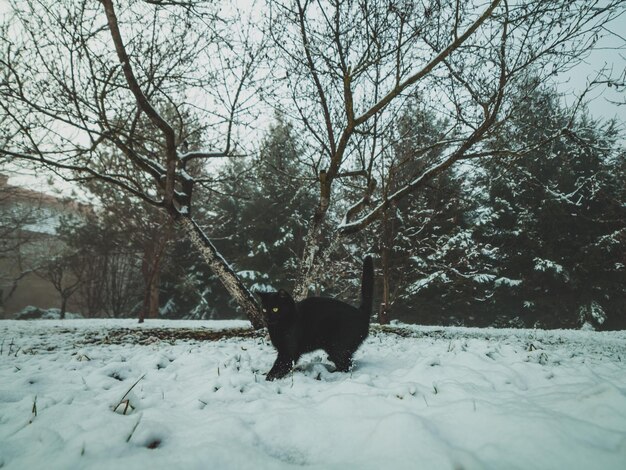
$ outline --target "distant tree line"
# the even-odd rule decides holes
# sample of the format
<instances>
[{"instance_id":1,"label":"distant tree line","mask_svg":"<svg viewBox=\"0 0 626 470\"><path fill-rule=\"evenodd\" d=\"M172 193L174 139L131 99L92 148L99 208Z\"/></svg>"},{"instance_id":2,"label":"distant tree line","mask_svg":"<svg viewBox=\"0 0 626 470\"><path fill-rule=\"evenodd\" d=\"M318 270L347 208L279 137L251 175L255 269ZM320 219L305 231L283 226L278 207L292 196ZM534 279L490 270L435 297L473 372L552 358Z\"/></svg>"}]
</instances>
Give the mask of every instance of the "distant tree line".
<instances>
[{"instance_id":1,"label":"distant tree line","mask_svg":"<svg viewBox=\"0 0 626 470\"><path fill-rule=\"evenodd\" d=\"M522 155L473 160L433 179L421 195L390 206L378 223L337 247L312 288L317 294L356 299L358 295L360 260L366 252L377 256L377 283L381 320L398 319L402 321L430 324L513 327L578 328L584 325L599 329L626 329L626 158L616 122L599 121L584 113L577 127L585 131L572 136L566 133L546 144L546 137L565 127L570 114L553 88L536 89L507 123L507 142L491 139L489 151L510 147L512 141L520 141L530 150ZM316 176L303 162L303 151L291 123L281 114L275 115L256 157L230 160L219 169L219 184L210 194L211 213L202 212L198 220L236 272L254 290L294 288L308 220L315 207ZM64 237L87 264L80 292L89 314L127 315L138 310L143 298L152 296L154 305L146 310L154 317L183 318L220 318L236 309L230 296L185 240L171 236L158 242L151 234L162 234L160 213L127 198L123 204L117 199L84 224L64 223ZM389 173L379 178L385 183L374 191L390 192L439 157L437 150L421 150L439 139L445 125L415 99L396 120L393 143L388 149ZM340 223L340 213L331 214L331 223ZM155 273L146 272L146 266L157 266ZM340 190L348 193L353 189L348 186Z\"/></svg>"},{"instance_id":2,"label":"distant tree line","mask_svg":"<svg viewBox=\"0 0 626 470\"><path fill-rule=\"evenodd\" d=\"M559 0L437 2L268 0L250 12L216 1L76 0L11 2L0 24L0 160L52 171L90 191L97 209L90 227L67 226L65 237L72 263L91 258L91 269L73 268L70 278L46 267L63 298L81 294L93 315L136 313L141 320L163 314L208 317L236 308L258 329L264 325L253 290L287 285L298 300L314 293L354 297L363 252L379 255L380 321L396 318L428 323L611 327L622 324L624 272L623 157L616 124L595 121L585 113L585 101L597 86L621 86L622 78L602 69L566 108L552 86L587 57L626 9L626 0L575 2ZM275 122L262 134L273 114Z\"/></svg>"}]
</instances>

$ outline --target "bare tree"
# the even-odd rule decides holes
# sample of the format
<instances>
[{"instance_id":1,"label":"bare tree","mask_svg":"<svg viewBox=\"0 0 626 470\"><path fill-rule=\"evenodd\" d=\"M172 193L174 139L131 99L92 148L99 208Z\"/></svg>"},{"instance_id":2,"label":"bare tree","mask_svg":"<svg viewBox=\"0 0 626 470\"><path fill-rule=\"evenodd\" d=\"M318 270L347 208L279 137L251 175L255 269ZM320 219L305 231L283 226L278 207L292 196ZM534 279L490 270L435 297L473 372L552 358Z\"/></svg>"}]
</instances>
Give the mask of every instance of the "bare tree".
<instances>
[{"instance_id":1,"label":"bare tree","mask_svg":"<svg viewBox=\"0 0 626 470\"><path fill-rule=\"evenodd\" d=\"M608 102L613 104L616 106L626 106L626 98L623 92L626 87L626 68L617 74L614 73L612 69L606 67L599 71L595 79L590 82L590 89L597 85L598 86L606 86L615 90L615 92L622 92L621 100L619 99L607 99ZM621 61L626 61L626 54L620 54Z\"/></svg>"},{"instance_id":2,"label":"bare tree","mask_svg":"<svg viewBox=\"0 0 626 470\"><path fill-rule=\"evenodd\" d=\"M245 88L261 55L243 26L233 27L232 19L218 15L219 7L212 2L163 2L131 0L120 2L62 1L27 0L12 2L12 15L3 27L6 34L0 54L0 68L4 69L0 86L0 115L4 123L0 155L31 162L51 169L69 180L84 182L96 180L123 190L143 201L166 212L191 241L257 329L263 326L256 300L217 251L207 235L192 217L193 192L197 182L187 169L191 162L232 156L232 128L250 99ZM195 131L206 135L204 142L218 151L190 148L185 138L185 115L194 114L204 125ZM107 165L111 146L117 150L116 165ZM167 119L161 109L170 109ZM121 171L125 166L134 171Z\"/></svg>"},{"instance_id":3,"label":"bare tree","mask_svg":"<svg viewBox=\"0 0 626 470\"><path fill-rule=\"evenodd\" d=\"M624 11L624 0L576 2L567 0L511 2L504 0L479 1L417 2L392 1L296 0L292 2L271 2L270 28L277 52L274 70L280 93L286 85L292 98L280 102L286 113L299 121L301 134L309 146L309 162L319 185L318 205L309 225L295 297L305 297L327 255L337 243L323 244L327 229L322 230L338 187L347 184L360 186L361 192L344 211L343 221L330 227L335 240L355 233L383 217L389 207L410 194L424 189L427 182L460 161L506 155L523 156L530 150L522 147L493 151L485 144L504 130L508 118L515 113L520 96L514 92L525 82L528 91L582 60L601 34L603 25ZM391 192L382 190L373 182L390 172L384 170L383 149L393 143L390 128L408 96L418 96L426 109L431 109L450 123L442 138L422 149L437 148L441 158L412 175L405 184Z\"/></svg>"},{"instance_id":4,"label":"bare tree","mask_svg":"<svg viewBox=\"0 0 626 470\"><path fill-rule=\"evenodd\" d=\"M167 245L172 238L172 226L171 221L166 219L161 221L161 226L157 227L148 227L149 232L145 231L146 241L144 244L144 252L142 258L142 272L144 280L144 297L143 306L139 318L139 322L142 323L146 317L151 318L157 318L159 313L159 295L161 268Z\"/></svg>"},{"instance_id":5,"label":"bare tree","mask_svg":"<svg viewBox=\"0 0 626 470\"><path fill-rule=\"evenodd\" d=\"M65 319L67 304L68 300L77 292L80 287L83 277L81 272L84 265L79 258L76 253L65 253L44 262L34 272L43 279L49 281L61 297L60 312L60 318Z\"/></svg>"},{"instance_id":6,"label":"bare tree","mask_svg":"<svg viewBox=\"0 0 626 470\"><path fill-rule=\"evenodd\" d=\"M268 74L277 80L272 101L299 122L299 132L307 147L312 180L319 186L317 207L309 224L295 296L303 297L340 240L379 220L392 204L425 187L426 183L458 162L505 155L524 156L531 150L523 146L494 150L486 144L506 131L506 123L523 97L511 90L530 89L578 63L594 45L606 23L623 12L625 0L574 2L569 0L512 2L505 0L478 1L301 0L269 1L268 20L275 51ZM232 23L212 2L128 0L113 2L23 0L12 2L14 14L3 27L0 93L0 155L44 165L76 181L100 180L166 212L197 248L256 328L263 325L256 301L192 217L194 194L200 180L191 176L189 164L233 155L232 133L241 111L255 103L254 92L246 87L265 51L254 45L245 22ZM436 147L441 158L412 175L401 187L389 192L377 183L387 172L383 149L393 144L393 123L408 96L416 97L450 123L442 138L426 147ZM189 145L184 137L186 113L200 115L206 145L218 152ZM346 203L335 198L340 187L350 187L354 196ZM328 216L331 206L342 209L343 221L330 224ZM114 168L102 160L111 146L119 153ZM133 167L134 172L120 171L123 166Z\"/></svg>"},{"instance_id":7,"label":"bare tree","mask_svg":"<svg viewBox=\"0 0 626 470\"><path fill-rule=\"evenodd\" d=\"M74 251L77 259L74 275L81 278L78 294L82 308L81 313L89 317L106 315L116 317L127 316L141 305L142 291L142 248L153 233L149 218L144 226L138 225L136 220L139 216L127 202L122 192L115 192L114 196L118 198L119 205L116 212L110 213L105 199L97 210L86 213L84 218L63 217L57 230L57 235L68 251ZM147 236L143 230L147 225L150 230ZM143 311L139 309L139 315L144 315ZM164 218L166 214L159 212Z\"/></svg>"}]
</instances>

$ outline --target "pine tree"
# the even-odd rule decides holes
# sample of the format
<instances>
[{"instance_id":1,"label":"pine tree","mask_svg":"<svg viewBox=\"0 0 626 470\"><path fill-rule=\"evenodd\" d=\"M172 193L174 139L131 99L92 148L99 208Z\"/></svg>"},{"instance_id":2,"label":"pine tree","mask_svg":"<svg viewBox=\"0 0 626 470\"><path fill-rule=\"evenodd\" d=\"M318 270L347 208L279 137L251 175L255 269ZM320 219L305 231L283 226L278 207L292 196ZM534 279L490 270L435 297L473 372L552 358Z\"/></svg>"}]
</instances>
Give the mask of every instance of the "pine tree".
<instances>
[{"instance_id":1,"label":"pine tree","mask_svg":"<svg viewBox=\"0 0 626 470\"><path fill-rule=\"evenodd\" d=\"M488 198L485 211L487 221L481 228L481 242L492 248L489 252L495 269L494 292L488 303L490 310L506 313L510 320L517 317L527 326L560 327L577 327L586 322L598 327L614 327L619 324L624 325L623 313L626 284L623 255L626 251L624 195L626 180L624 176L624 154L617 145L617 127L612 122L602 123L586 116L573 124L573 131L568 131L527 153L523 158L492 160L485 164L485 185ZM536 90L518 111L504 134L506 141L491 143L497 148L509 148L514 145L532 147L569 126L569 118L556 93L552 89Z\"/></svg>"},{"instance_id":2,"label":"pine tree","mask_svg":"<svg viewBox=\"0 0 626 470\"><path fill-rule=\"evenodd\" d=\"M380 230L383 274L383 307L390 308L389 303L395 303L395 311L404 313L404 320L423 323L434 323L465 322L457 317L465 307L464 299L472 294L475 273L470 256L475 249L466 215L470 208L463 185L463 173L449 171L435 177L424 191L412 198L401 201L387 210L383 216ZM413 101L401 116L397 124L397 138L387 170L383 192L391 193L408 182L441 157L441 147L435 144L444 138L445 122L438 120L434 114L420 106L418 101Z\"/></svg>"},{"instance_id":3,"label":"pine tree","mask_svg":"<svg viewBox=\"0 0 626 470\"><path fill-rule=\"evenodd\" d=\"M246 252L249 259L247 266L258 274L261 280L275 287L291 288L295 279L298 258L303 248L302 242L314 202L305 175L305 171L300 160L302 151L298 144L291 125L278 113L275 122L270 128L262 145L259 158L254 168L253 176L256 182L249 204L245 205L242 215L246 232L251 235L246 246Z\"/></svg>"},{"instance_id":4,"label":"pine tree","mask_svg":"<svg viewBox=\"0 0 626 470\"><path fill-rule=\"evenodd\" d=\"M313 206L310 188L301 160L302 152L290 123L278 113L266 134L257 157L249 161L231 159L221 172L221 185L215 202L216 214L212 235L216 245L226 258L230 260L241 278L247 281L252 290L263 290L283 288L290 289L294 282L298 259L302 251L305 228ZM234 308L220 293L220 287L211 285L213 300L222 308Z\"/></svg>"}]
</instances>

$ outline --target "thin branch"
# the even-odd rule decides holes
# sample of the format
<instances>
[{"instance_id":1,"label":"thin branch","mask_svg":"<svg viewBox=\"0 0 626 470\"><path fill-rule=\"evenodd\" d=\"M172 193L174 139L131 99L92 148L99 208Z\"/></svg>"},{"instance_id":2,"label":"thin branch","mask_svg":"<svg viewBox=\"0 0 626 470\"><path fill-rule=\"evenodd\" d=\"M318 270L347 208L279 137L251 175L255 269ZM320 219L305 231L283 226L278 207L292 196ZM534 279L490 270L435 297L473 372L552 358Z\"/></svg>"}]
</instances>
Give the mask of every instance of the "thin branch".
<instances>
[{"instance_id":1,"label":"thin branch","mask_svg":"<svg viewBox=\"0 0 626 470\"><path fill-rule=\"evenodd\" d=\"M388 92L382 99L375 104L367 111L355 119L355 124L360 125L368 120L383 109L396 97L402 93L405 89L414 84L427 75L465 42L491 15L501 0L493 0L490 5L485 11L467 30L464 34L460 36L454 41L418 72L411 76Z\"/></svg>"}]
</instances>

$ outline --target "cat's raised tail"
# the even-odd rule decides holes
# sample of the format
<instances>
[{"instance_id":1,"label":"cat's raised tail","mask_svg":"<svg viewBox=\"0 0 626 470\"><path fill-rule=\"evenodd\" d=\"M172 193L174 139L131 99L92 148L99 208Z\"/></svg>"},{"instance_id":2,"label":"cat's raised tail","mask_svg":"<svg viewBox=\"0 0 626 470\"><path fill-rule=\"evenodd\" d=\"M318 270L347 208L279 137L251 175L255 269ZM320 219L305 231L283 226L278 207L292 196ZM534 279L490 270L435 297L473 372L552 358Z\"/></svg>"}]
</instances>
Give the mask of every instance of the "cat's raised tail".
<instances>
[{"instance_id":1,"label":"cat's raised tail","mask_svg":"<svg viewBox=\"0 0 626 470\"><path fill-rule=\"evenodd\" d=\"M364 258L363 263L362 285L361 292L361 302L360 309L369 319L372 313L374 288L374 270L372 257L368 255Z\"/></svg>"}]
</instances>

